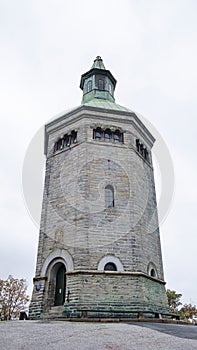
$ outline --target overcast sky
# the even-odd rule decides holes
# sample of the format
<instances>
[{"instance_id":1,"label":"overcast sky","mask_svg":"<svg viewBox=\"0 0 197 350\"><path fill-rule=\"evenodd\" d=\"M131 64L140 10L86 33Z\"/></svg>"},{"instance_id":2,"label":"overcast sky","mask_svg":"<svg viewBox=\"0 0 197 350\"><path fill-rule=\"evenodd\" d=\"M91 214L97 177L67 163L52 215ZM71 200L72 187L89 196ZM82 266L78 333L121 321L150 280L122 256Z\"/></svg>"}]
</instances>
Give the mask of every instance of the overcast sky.
<instances>
[{"instance_id":1,"label":"overcast sky","mask_svg":"<svg viewBox=\"0 0 197 350\"><path fill-rule=\"evenodd\" d=\"M163 138L170 152L173 162L175 177L174 199L168 216L160 228L165 278L167 287L183 294L182 302L197 303L197 271L196 267L197 253L197 234L196 230L197 202L197 167L196 163L197 143L196 139L197 129L197 19L197 4L196 0L103 0L99 1L77 0L68 1L64 0L0 0L1 77L0 81L1 95L1 144L0 151L1 161L0 184L1 191L0 202L1 213L0 278L5 278L10 274L27 280L30 293L35 269L39 228L32 220L27 210L23 195L22 174L23 163L30 143L41 127L57 114L80 104L82 95L79 85L81 74L89 70L96 56L101 55L105 65L112 73L118 81L115 94L116 102L140 113L150 121ZM38 159L37 167L38 173L43 155L43 146L38 145L36 151ZM161 181L157 175L157 184ZM158 185L158 192L162 190Z\"/></svg>"}]
</instances>

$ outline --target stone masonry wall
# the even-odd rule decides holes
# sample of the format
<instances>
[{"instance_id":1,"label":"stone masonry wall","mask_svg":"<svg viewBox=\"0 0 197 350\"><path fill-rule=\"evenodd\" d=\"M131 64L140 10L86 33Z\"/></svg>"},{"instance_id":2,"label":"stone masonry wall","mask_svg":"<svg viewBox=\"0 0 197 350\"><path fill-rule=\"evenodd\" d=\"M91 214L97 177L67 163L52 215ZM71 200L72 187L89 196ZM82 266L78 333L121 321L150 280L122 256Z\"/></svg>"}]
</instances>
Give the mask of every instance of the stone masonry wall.
<instances>
[{"instance_id":1,"label":"stone masonry wall","mask_svg":"<svg viewBox=\"0 0 197 350\"><path fill-rule=\"evenodd\" d=\"M125 272L139 272L148 273L148 266L154 266L158 279L163 279L163 271L157 213L157 208L151 154L153 140L141 123L137 123L132 116L128 116L105 111L100 112L95 109L94 113L82 111L58 121L53 125L47 127L48 141L45 182L41 220L36 273L36 277L40 277L43 265L48 257L56 250L60 249L69 253L73 260L74 270L97 270L100 260L108 254L119 259ZM164 286L158 288L160 284L149 279L145 282L142 278L119 275L94 275L91 279L87 277L87 283L80 274L68 276L67 284L72 286L72 295L85 300L86 291L90 293L89 297L94 299L96 290L101 301L110 298L119 300L119 295L126 302L130 300L143 302L146 295L148 305L155 301L157 306L157 293L161 305L164 300L162 296L165 291ZM93 140L93 129L99 125L104 128L120 129L124 134L124 144ZM61 151L54 153L54 144L60 136L70 132L77 129L77 143ZM114 187L114 208L105 208L105 188L108 184ZM149 164L136 150L135 142L136 138L140 139L148 149L149 155ZM153 285L156 285L154 296L149 295L148 289L154 290ZM38 303L38 299L34 293L33 297L34 303Z\"/></svg>"},{"instance_id":2,"label":"stone masonry wall","mask_svg":"<svg viewBox=\"0 0 197 350\"><path fill-rule=\"evenodd\" d=\"M55 236L57 229L62 229L64 233L63 244L75 258L75 268L86 268L90 266L94 269L102 255L117 253L122 259L126 269L146 271L150 259L158 268L158 275L162 278L161 255L159 248L159 236L157 228L154 232L148 232L151 219L156 208L156 202L152 178L153 174L151 167L142 160L134 150L124 145L108 144L92 140L60 153L50 158L47 164L47 170L50 174L46 185L45 202L41 231L45 233L44 246L42 250L43 261L54 248L55 244ZM104 196L104 189L107 184L112 184L115 190L115 208L105 209ZM80 251L85 249L85 255ZM124 255L126 249L128 255ZM135 249L137 254L133 253ZM78 255L78 247L80 252Z\"/></svg>"},{"instance_id":3,"label":"stone masonry wall","mask_svg":"<svg viewBox=\"0 0 197 350\"><path fill-rule=\"evenodd\" d=\"M100 273L90 273L82 272L84 273L67 274L68 282L68 286L70 293L70 300L65 305L65 310L74 309L79 311L90 310L99 310L111 311L131 311L146 311L162 313L168 312L167 301L166 297L164 297L165 293L165 286L160 282L152 280L144 276L122 273L112 273L108 272Z\"/></svg>"}]
</instances>

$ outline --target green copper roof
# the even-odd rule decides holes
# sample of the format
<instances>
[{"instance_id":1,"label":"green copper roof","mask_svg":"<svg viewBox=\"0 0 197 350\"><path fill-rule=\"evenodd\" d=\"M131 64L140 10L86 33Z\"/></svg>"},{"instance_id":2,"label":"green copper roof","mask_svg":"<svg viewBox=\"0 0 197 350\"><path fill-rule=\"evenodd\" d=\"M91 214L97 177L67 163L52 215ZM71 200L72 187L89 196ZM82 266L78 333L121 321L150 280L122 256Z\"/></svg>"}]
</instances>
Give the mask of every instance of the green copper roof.
<instances>
[{"instance_id":1,"label":"green copper roof","mask_svg":"<svg viewBox=\"0 0 197 350\"><path fill-rule=\"evenodd\" d=\"M82 104L83 106L87 106L100 108L112 110L118 111L133 112L133 111L123 106L119 105L114 102L109 101L109 100L95 98L87 102Z\"/></svg>"},{"instance_id":2,"label":"green copper roof","mask_svg":"<svg viewBox=\"0 0 197 350\"><path fill-rule=\"evenodd\" d=\"M135 112L130 109L110 101L108 100L95 98L87 102L67 110L63 111L55 116L54 118L51 118L49 123L58 120L58 119L63 117L70 113L77 111L81 107L94 107L101 108L106 110L119 111L134 113Z\"/></svg>"},{"instance_id":3,"label":"green copper roof","mask_svg":"<svg viewBox=\"0 0 197 350\"><path fill-rule=\"evenodd\" d=\"M101 69L105 70L105 67L103 63L102 58L99 56L97 56L96 59L95 59L93 64L91 68L94 68Z\"/></svg>"},{"instance_id":4,"label":"green copper roof","mask_svg":"<svg viewBox=\"0 0 197 350\"><path fill-rule=\"evenodd\" d=\"M80 87L83 91L82 105L83 104L87 103L91 100L96 98L104 100L108 100L111 102L115 102L114 93L114 92L116 85L116 80L113 76L110 71L105 69L102 58L99 56L97 56L90 70L81 76Z\"/></svg>"}]
</instances>

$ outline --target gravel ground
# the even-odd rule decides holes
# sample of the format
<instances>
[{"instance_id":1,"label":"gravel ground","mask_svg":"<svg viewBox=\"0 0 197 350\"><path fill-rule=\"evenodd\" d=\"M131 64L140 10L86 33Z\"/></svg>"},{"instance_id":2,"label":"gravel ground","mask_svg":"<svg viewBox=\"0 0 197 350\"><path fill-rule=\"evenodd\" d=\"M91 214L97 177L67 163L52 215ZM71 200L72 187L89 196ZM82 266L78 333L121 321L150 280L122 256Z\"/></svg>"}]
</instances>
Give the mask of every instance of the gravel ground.
<instances>
[{"instance_id":1,"label":"gravel ground","mask_svg":"<svg viewBox=\"0 0 197 350\"><path fill-rule=\"evenodd\" d=\"M153 324L129 323L106 323L74 322L52 321L48 322L36 321L10 321L8 322L0 322L0 349L9 350L15 349L20 350L31 350L35 349L50 350L57 350L61 349L72 350L133 350L154 350L188 350L197 349L197 327L193 326L173 325L169 325L161 324L157 326Z\"/></svg>"}]
</instances>

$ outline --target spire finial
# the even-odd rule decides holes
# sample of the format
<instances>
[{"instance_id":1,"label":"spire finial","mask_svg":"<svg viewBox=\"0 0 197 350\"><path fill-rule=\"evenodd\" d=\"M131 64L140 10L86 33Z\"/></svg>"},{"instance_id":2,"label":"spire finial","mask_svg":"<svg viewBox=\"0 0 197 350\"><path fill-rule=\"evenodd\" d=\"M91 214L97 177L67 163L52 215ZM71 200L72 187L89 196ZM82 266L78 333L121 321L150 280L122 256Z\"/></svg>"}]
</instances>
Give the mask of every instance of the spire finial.
<instances>
[{"instance_id":1,"label":"spire finial","mask_svg":"<svg viewBox=\"0 0 197 350\"><path fill-rule=\"evenodd\" d=\"M94 61L93 66L92 64L92 68L104 69L105 71L105 65L104 67L103 61L101 57L102 56L97 56L95 60Z\"/></svg>"}]
</instances>

